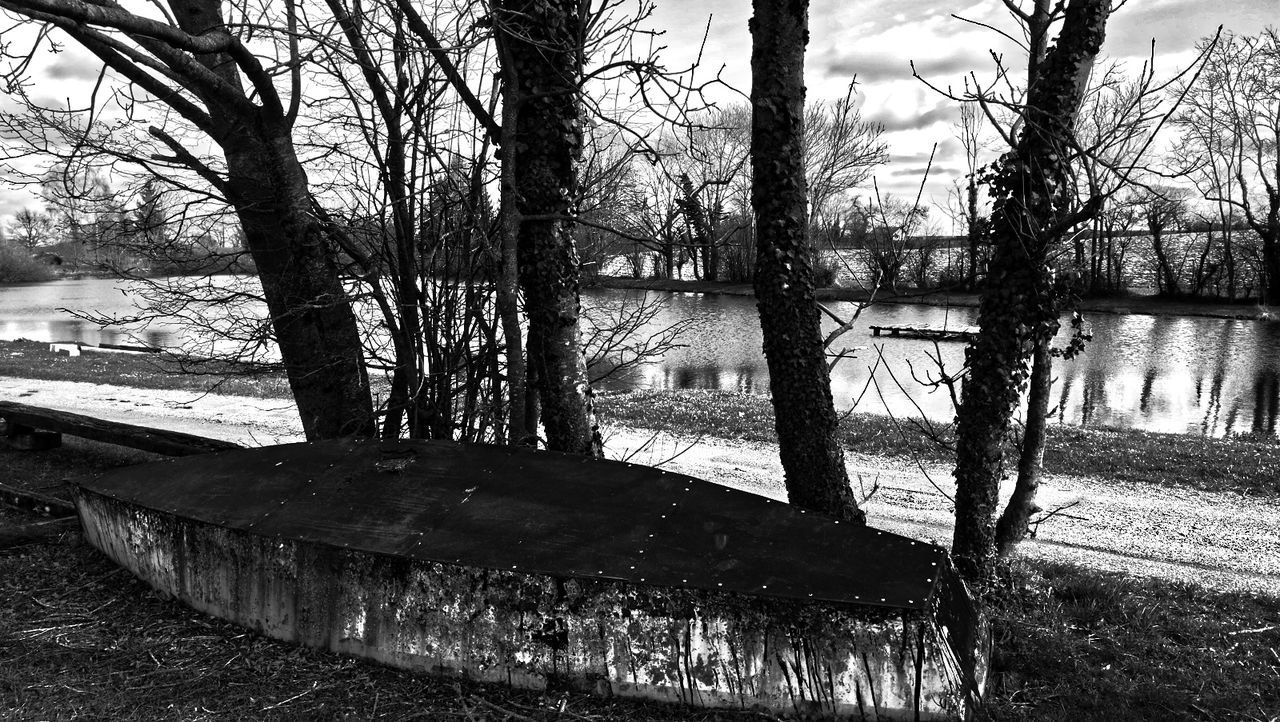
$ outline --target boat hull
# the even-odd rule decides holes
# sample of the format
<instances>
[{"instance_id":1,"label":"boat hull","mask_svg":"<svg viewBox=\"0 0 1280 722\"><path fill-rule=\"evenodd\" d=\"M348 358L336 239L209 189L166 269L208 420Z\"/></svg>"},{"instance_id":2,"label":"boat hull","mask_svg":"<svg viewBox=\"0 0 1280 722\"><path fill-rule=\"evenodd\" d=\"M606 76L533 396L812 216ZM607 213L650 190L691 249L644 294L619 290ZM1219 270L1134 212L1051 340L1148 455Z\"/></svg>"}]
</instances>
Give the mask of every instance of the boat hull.
<instances>
[{"instance_id":1,"label":"boat hull","mask_svg":"<svg viewBox=\"0 0 1280 722\"><path fill-rule=\"evenodd\" d=\"M756 708L828 718L891 719L951 719L963 716L975 676L963 668L958 650L970 642L954 609L956 588L933 587L931 596L908 607L729 592L708 583L673 586L578 571L498 566L488 551L483 564L430 558L430 553L392 554L350 542L328 543L319 535L282 536L154 508L108 485L78 488L76 502L87 541L147 583L199 610L271 637L406 668L534 689L575 689L709 707ZM151 473L181 472L186 466L159 464Z\"/></svg>"}]
</instances>

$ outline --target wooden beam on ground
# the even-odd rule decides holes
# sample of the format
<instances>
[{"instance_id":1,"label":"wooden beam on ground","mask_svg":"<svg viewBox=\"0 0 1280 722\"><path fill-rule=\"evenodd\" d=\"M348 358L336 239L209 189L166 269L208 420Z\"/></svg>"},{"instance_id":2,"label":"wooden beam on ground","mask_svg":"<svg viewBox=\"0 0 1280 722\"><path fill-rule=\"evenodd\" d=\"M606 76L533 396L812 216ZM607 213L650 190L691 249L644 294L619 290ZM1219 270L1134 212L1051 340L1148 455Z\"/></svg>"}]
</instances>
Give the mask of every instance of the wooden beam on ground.
<instances>
[{"instance_id":1,"label":"wooden beam on ground","mask_svg":"<svg viewBox=\"0 0 1280 722\"><path fill-rule=\"evenodd\" d=\"M40 542L76 530L79 524L79 520L77 516L72 516L12 526L0 526L0 550L31 543Z\"/></svg>"},{"instance_id":2,"label":"wooden beam on ground","mask_svg":"<svg viewBox=\"0 0 1280 722\"><path fill-rule=\"evenodd\" d=\"M173 431L104 420L64 411L30 406L13 402L0 401L0 416L10 424L60 433L170 456L183 456L244 448L234 443Z\"/></svg>"},{"instance_id":3,"label":"wooden beam on ground","mask_svg":"<svg viewBox=\"0 0 1280 722\"><path fill-rule=\"evenodd\" d=\"M37 492L17 488L0 482L0 502L21 509L49 516L67 516L76 514L75 506L69 501L61 499Z\"/></svg>"}]
</instances>

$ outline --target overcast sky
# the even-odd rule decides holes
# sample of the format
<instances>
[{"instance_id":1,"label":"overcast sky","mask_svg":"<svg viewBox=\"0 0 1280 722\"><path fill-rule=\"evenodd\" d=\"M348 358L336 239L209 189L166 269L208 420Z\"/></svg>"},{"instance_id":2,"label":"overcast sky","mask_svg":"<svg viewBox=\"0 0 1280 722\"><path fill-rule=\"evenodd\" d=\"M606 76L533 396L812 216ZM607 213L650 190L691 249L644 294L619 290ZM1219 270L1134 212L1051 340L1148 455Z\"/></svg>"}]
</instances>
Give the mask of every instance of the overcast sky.
<instances>
[{"instance_id":1,"label":"overcast sky","mask_svg":"<svg viewBox=\"0 0 1280 722\"><path fill-rule=\"evenodd\" d=\"M855 73L859 79L864 116L885 124L892 162L877 173L881 190L914 195L932 144L939 143L928 193L940 201L962 162L953 134L958 107L911 77L911 61L935 85L960 85L966 72L991 70L990 50L1017 53L993 31L952 18L951 13L1013 32L1015 28L999 0L964 3L918 0L909 3L880 0L812 0L806 76L810 99L839 97ZM1135 73L1155 42L1157 77L1168 78L1194 58L1193 45L1221 25L1240 34L1255 34L1268 24L1280 23L1280 0L1130 0L1110 21L1104 51L1108 57L1126 61ZM659 0L652 24L666 32L661 42L669 47L663 54L670 68L689 63L711 19L700 76L708 77L724 66L723 77L744 93L750 89L750 36L746 27L752 4L747 0ZM60 98L90 88L99 68L86 52L70 46L47 65L37 85L36 94ZM35 202L26 191L0 187L0 217ZM736 96L725 92L720 99L730 103Z\"/></svg>"},{"instance_id":2,"label":"overcast sky","mask_svg":"<svg viewBox=\"0 0 1280 722\"><path fill-rule=\"evenodd\" d=\"M810 0L810 42L806 59L806 80L809 100L842 96L850 78L856 74L864 101L863 116L884 123L892 161L877 172L880 190L915 195L933 142L940 143L927 193L942 201L947 184L961 172L963 160L953 134L959 111L957 105L911 77L911 62L934 85L960 88L968 71L977 71L981 79L993 68L990 50L1008 53L1009 66L1020 67L1015 48L993 31L955 18L952 14L1014 33L1016 28L1000 0L974 2L857 0ZM1280 0L1130 0L1109 20L1104 56L1122 61L1136 74L1154 47L1157 78L1169 78L1191 62L1197 40L1213 34L1219 25L1240 34L1255 34L1268 25L1280 24ZM672 68L689 60L710 20L710 30L703 56L703 75L712 75L724 64L724 77L745 93L750 87L750 36L747 26L752 4L746 0L703 0L684 2L659 0L653 25L668 29L666 55Z\"/></svg>"}]
</instances>

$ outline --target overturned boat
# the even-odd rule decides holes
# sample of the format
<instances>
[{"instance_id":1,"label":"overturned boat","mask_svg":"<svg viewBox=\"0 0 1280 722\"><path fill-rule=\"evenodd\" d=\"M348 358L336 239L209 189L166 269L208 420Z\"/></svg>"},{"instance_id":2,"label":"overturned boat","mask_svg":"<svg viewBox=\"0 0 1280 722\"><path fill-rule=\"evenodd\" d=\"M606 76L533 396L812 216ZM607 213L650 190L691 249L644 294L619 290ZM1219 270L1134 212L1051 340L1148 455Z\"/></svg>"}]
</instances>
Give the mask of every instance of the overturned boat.
<instances>
[{"instance_id":1,"label":"overturned boat","mask_svg":"<svg viewBox=\"0 0 1280 722\"><path fill-rule=\"evenodd\" d=\"M758 496L651 467L508 447L425 441L328 441L223 452L124 468L77 487L75 499L87 541L152 586L204 612L273 637L401 667L537 689L569 688L707 707L754 708L828 718L889 719L963 718L980 689L984 664L968 662L980 642L974 610L941 547L835 520Z\"/></svg>"}]
</instances>

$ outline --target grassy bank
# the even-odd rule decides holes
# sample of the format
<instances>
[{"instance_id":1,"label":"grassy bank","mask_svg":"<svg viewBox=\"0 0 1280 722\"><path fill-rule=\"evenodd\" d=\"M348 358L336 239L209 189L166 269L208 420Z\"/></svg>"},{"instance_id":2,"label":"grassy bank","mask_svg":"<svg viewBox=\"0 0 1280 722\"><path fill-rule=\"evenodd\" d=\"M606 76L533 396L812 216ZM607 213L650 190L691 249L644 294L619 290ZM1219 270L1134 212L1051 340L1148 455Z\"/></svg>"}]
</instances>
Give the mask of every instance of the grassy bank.
<instances>
[{"instance_id":1,"label":"grassy bank","mask_svg":"<svg viewBox=\"0 0 1280 722\"><path fill-rule=\"evenodd\" d=\"M212 362L195 363L163 354L138 354L86 352L77 357L51 352L49 343L21 340L0 342L0 376L20 378L122 385L145 389L184 390L201 393L213 391L218 393L266 398L290 398L290 391L282 373L276 372L260 373L226 363Z\"/></svg>"},{"instance_id":2,"label":"grassy bank","mask_svg":"<svg viewBox=\"0 0 1280 722\"><path fill-rule=\"evenodd\" d=\"M1220 439L1125 430L1100 430L1058 425L1049 426L1044 464L1047 473L1108 478L1124 481L1280 497L1280 444L1273 440ZM712 391L639 391L602 396L599 403L601 417L623 424L693 436L702 435L766 442L775 441L772 404L764 396ZM842 419L840 428L846 449L869 455L919 459L927 463L947 463L954 457L945 449L930 441L917 425L870 414L851 414Z\"/></svg>"},{"instance_id":3,"label":"grassy bank","mask_svg":"<svg viewBox=\"0 0 1280 722\"><path fill-rule=\"evenodd\" d=\"M1125 481L1280 497L1280 444L1271 439L1220 439L1125 430L1102 430L1050 425L1044 465L1050 474L1093 476ZM0 342L0 376L111 384L142 388L205 391L269 398L290 398L283 374L237 375L221 380L216 365L202 369L211 375L182 374L176 361L152 354L85 354L75 358L51 353L43 342ZM700 435L772 443L775 439L772 405L765 396L713 391L641 391L600 395L597 406L604 421L645 429L665 430L692 437ZM870 414L853 414L843 418L840 431L848 449L862 454L945 463L952 458L947 450L929 441L917 426Z\"/></svg>"},{"instance_id":4,"label":"grassy bank","mask_svg":"<svg viewBox=\"0 0 1280 722\"><path fill-rule=\"evenodd\" d=\"M1018 566L995 604L993 619L994 644L988 720L1059 720L1070 722L1089 720L1254 720L1269 722L1280 718L1280 599L1214 592L1184 584L1127 577L1064 564L1040 563Z\"/></svg>"}]
</instances>

